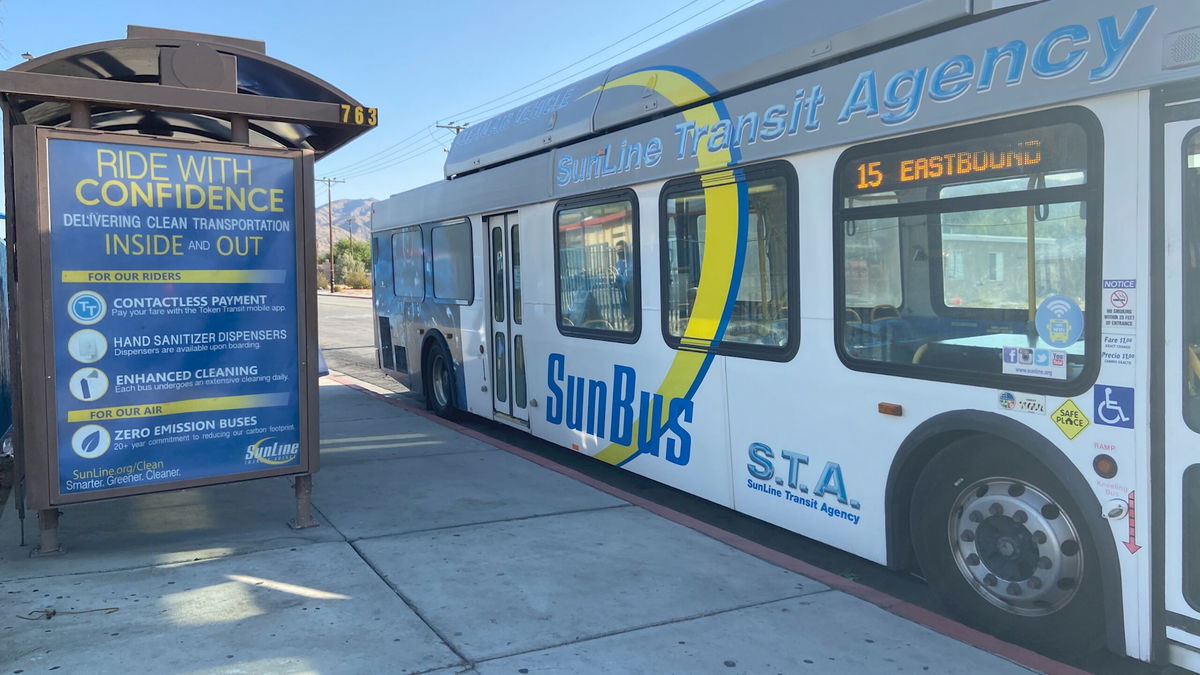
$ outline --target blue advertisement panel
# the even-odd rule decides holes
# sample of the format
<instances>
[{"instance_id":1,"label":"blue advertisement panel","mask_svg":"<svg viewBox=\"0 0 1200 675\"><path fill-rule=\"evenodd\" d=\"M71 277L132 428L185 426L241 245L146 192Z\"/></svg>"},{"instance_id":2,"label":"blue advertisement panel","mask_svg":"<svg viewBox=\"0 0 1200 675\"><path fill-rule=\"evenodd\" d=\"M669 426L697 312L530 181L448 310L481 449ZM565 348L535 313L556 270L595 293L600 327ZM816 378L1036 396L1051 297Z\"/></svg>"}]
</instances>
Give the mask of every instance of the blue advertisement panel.
<instances>
[{"instance_id":1,"label":"blue advertisement panel","mask_svg":"<svg viewBox=\"0 0 1200 675\"><path fill-rule=\"evenodd\" d=\"M47 149L53 358L58 489L64 497L102 491L208 479L301 466L298 278L297 263L296 162L289 156L203 150L175 144L151 145L50 137Z\"/></svg>"}]
</instances>

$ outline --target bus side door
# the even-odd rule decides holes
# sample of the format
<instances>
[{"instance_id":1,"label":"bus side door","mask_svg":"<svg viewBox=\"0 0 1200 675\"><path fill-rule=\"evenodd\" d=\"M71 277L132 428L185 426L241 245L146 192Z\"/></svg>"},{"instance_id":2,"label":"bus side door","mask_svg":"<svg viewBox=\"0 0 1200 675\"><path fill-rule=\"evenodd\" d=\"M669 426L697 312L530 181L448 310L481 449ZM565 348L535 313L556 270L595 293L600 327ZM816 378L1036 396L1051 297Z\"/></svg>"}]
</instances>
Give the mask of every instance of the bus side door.
<instances>
[{"instance_id":1,"label":"bus side door","mask_svg":"<svg viewBox=\"0 0 1200 675\"><path fill-rule=\"evenodd\" d=\"M492 343L492 387L494 412L497 418L528 425L528 397L526 380L524 324L521 279L520 227L516 212L485 217L489 257L490 334L489 339Z\"/></svg>"},{"instance_id":2,"label":"bus side door","mask_svg":"<svg viewBox=\"0 0 1200 675\"><path fill-rule=\"evenodd\" d=\"M1165 325L1164 382L1165 436L1161 451L1165 461L1157 490L1163 490L1165 505L1163 542L1165 630L1170 661L1200 672L1200 119L1167 123L1164 131L1165 261L1164 297Z\"/></svg>"}]
</instances>

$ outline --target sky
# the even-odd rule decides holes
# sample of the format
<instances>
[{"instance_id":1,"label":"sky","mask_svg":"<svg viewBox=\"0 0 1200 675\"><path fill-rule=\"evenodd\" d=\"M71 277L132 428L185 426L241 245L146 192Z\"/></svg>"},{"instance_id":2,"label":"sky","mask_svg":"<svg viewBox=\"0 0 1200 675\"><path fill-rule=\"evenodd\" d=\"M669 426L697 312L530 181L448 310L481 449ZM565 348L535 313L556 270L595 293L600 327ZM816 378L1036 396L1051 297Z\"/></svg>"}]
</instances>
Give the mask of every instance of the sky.
<instances>
[{"instance_id":1,"label":"sky","mask_svg":"<svg viewBox=\"0 0 1200 675\"><path fill-rule=\"evenodd\" d=\"M454 132L434 126L477 122L644 52L759 0L605 0L601 2L552 2L541 0L374 1L257 0L190 2L179 0L107 0L102 3L79 0L0 0L0 69L20 64L23 52L38 57L77 45L124 38L130 24L264 40L268 55L310 72L367 106L379 108L379 126L316 164L317 177L346 180L333 186L332 199L384 197L444 178L441 169ZM325 185L318 184L317 205L326 202Z\"/></svg>"}]
</instances>

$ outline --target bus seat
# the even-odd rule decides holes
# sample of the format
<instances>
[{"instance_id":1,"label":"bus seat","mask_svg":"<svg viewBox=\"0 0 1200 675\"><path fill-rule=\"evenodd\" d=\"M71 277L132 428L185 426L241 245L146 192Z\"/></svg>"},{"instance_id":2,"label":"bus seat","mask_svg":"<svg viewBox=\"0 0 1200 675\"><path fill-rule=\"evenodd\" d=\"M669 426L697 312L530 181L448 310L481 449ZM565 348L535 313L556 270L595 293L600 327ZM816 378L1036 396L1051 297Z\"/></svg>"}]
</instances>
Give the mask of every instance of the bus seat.
<instances>
[{"instance_id":1,"label":"bus seat","mask_svg":"<svg viewBox=\"0 0 1200 675\"><path fill-rule=\"evenodd\" d=\"M870 321L873 322L886 319L900 319L901 315L899 311L896 307L891 305L882 304L872 307L870 314Z\"/></svg>"},{"instance_id":2,"label":"bus seat","mask_svg":"<svg viewBox=\"0 0 1200 675\"><path fill-rule=\"evenodd\" d=\"M856 309L847 307L844 312L844 321L847 323L858 324L862 324L862 318L860 313Z\"/></svg>"},{"instance_id":3,"label":"bus seat","mask_svg":"<svg viewBox=\"0 0 1200 675\"><path fill-rule=\"evenodd\" d=\"M927 367L947 368L993 374L1000 374L1002 370L1001 349L931 342L922 345L913 356L912 363Z\"/></svg>"}]
</instances>

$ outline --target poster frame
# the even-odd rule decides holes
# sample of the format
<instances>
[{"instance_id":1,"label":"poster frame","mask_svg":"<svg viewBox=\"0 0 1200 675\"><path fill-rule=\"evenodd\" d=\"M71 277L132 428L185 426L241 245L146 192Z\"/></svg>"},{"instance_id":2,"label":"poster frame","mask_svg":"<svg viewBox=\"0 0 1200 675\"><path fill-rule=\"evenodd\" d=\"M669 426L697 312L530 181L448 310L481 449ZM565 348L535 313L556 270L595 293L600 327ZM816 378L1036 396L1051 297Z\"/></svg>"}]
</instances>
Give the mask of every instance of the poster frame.
<instances>
[{"instance_id":1,"label":"poster frame","mask_svg":"<svg viewBox=\"0 0 1200 675\"><path fill-rule=\"evenodd\" d=\"M9 270L19 290L15 310L21 347L20 370L27 498L28 507L36 509L280 476L311 474L319 469L315 215L314 204L314 154L312 150L260 147L228 142L182 140L93 130L19 125L12 129L14 198L12 241L14 260L19 260L22 268ZM59 474L54 338L51 306L52 284L48 151L51 138L161 148L283 158L293 161L296 307L298 393L300 454L297 464L206 477L66 494L61 493Z\"/></svg>"}]
</instances>

